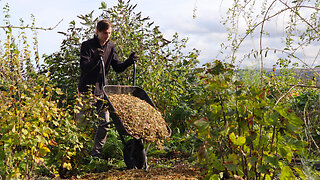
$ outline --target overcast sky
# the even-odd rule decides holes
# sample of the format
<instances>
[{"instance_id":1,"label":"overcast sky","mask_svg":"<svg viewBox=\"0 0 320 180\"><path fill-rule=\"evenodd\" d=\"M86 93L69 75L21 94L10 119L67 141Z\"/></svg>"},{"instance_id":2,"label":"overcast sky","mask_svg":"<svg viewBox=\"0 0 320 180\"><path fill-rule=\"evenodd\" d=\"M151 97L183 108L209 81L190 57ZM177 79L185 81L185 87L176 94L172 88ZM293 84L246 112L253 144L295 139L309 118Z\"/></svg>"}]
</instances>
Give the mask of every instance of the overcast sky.
<instances>
[{"instance_id":1,"label":"overcast sky","mask_svg":"<svg viewBox=\"0 0 320 180\"><path fill-rule=\"evenodd\" d=\"M154 23L160 26L160 30L164 33L165 36L170 38L176 32L183 38L189 37L188 49L196 48L201 51L200 60L202 64L211 60L216 56L221 42L225 39L224 27L219 23L220 19L219 8L219 1L211 0L163 0L159 1L151 0L131 0L131 4L137 4L136 11L139 12L141 11L143 16L149 16ZM39 43L40 53L44 53L49 54L58 51L63 35L56 33L60 31L66 32L68 24L71 20L76 20L78 15L85 14L95 10L99 13L98 7L100 7L101 0L53 0L49 1L43 0L13 0L9 2L11 14L11 21L18 23L18 19L23 18L27 24L30 20L30 14L34 14L37 26L46 27L54 27L59 21L63 19L59 26L52 31L39 31ZM115 0L104 0L109 8L114 5L119 1ZM197 18L193 19L193 12L196 7ZM0 1L1 5L5 4L5 0Z\"/></svg>"},{"instance_id":2,"label":"overcast sky","mask_svg":"<svg viewBox=\"0 0 320 180\"><path fill-rule=\"evenodd\" d=\"M220 43L226 42L227 36L225 28L220 24L221 17L225 16L226 9L231 6L232 0L142 0L131 0L131 4L137 4L136 11L141 12L144 17L149 16L156 25L160 26L160 29L165 36L170 38L176 32L183 38L189 37L188 49L196 48L201 51L200 60L201 64L208 62L216 58L220 49ZM26 23L30 23L30 15L33 14L36 20L36 26L47 27L53 27L61 20L63 20L58 27L51 31L39 31L39 43L40 53L50 54L59 50L60 45L64 36L56 32L59 31L66 32L70 21L77 20L77 15L85 14L95 10L97 14L101 14L98 9L102 0L53 0L49 1L45 0L10 0L9 3L12 24L18 23L18 19L23 18ZM280 44L283 33L282 27L278 24L276 27L271 25L268 27L276 36L264 39L264 44L272 43L276 44ZM248 47L257 47L259 42L256 38L252 38L243 43L243 51L248 51ZM242 66L253 66L257 65L257 61L244 61ZM108 7L114 6L119 0L105 0ZM0 0L1 8L9 0ZM266 64L270 67L275 61L267 61ZM270 59L277 59L276 55L270 55ZM193 18L193 12L196 8L196 19ZM4 32L0 30L0 37Z\"/></svg>"}]
</instances>

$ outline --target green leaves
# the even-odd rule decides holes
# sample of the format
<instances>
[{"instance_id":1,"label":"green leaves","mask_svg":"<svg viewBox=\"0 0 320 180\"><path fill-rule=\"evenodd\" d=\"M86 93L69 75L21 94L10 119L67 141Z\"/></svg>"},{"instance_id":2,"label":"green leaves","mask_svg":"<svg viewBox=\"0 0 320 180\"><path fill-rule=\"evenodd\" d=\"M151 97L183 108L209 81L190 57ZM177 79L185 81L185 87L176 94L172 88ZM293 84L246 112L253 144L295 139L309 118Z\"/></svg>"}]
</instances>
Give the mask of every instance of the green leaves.
<instances>
[{"instance_id":1,"label":"green leaves","mask_svg":"<svg viewBox=\"0 0 320 180\"><path fill-rule=\"evenodd\" d=\"M237 146L241 146L245 144L246 143L246 139L245 137L237 136L232 132L233 133L229 134L229 138L233 144Z\"/></svg>"},{"instance_id":2,"label":"green leaves","mask_svg":"<svg viewBox=\"0 0 320 180\"><path fill-rule=\"evenodd\" d=\"M305 123L298 117L297 117L291 109L292 108L284 107L279 106L274 108L276 112L280 114L281 115L279 119L280 122L279 123L283 126L285 126L288 133L295 134L299 133L299 129L301 129L301 125Z\"/></svg>"},{"instance_id":3,"label":"green leaves","mask_svg":"<svg viewBox=\"0 0 320 180\"><path fill-rule=\"evenodd\" d=\"M107 9L107 6L105 2L103 0L100 5L102 5L98 8L101 9Z\"/></svg>"},{"instance_id":4,"label":"green leaves","mask_svg":"<svg viewBox=\"0 0 320 180\"><path fill-rule=\"evenodd\" d=\"M202 119L195 121L194 124L197 128L199 128L200 131L203 131L209 128L209 123L207 119L206 118L202 118Z\"/></svg>"},{"instance_id":5,"label":"green leaves","mask_svg":"<svg viewBox=\"0 0 320 180\"><path fill-rule=\"evenodd\" d=\"M280 155L285 158L286 158L288 162L291 162L292 160L293 155L290 148L286 146L281 146L279 149Z\"/></svg>"},{"instance_id":6,"label":"green leaves","mask_svg":"<svg viewBox=\"0 0 320 180\"><path fill-rule=\"evenodd\" d=\"M295 176L292 170L289 166L283 166L282 168L281 166L281 171L280 180L284 180L295 179Z\"/></svg>"},{"instance_id":7,"label":"green leaves","mask_svg":"<svg viewBox=\"0 0 320 180\"><path fill-rule=\"evenodd\" d=\"M25 173L31 177L30 169L43 170L43 165L57 175L57 169L62 169L60 173L82 170L83 166L82 160L88 153L85 149L89 149L95 125L91 120L95 116L89 113L95 108L90 105L90 98L82 101L76 98L79 71L79 47L82 41L91 38L95 31L95 25L98 19L109 18L114 24L113 40L117 45L118 56L124 61L132 51L139 53L136 84L146 90L160 111L164 113L173 130L182 134L192 133L191 140L203 143L208 156L202 158L208 170L208 179L223 179L223 172L249 179L262 178L270 179L280 173L280 179L291 179L297 176L306 177L299 167L288 166L294 157L305 153L307 145L300 136L303 122L294 108L294 103L301 112L305 112L310 102L312 106L306 116L316 113L318 97L306 94L299 96L293 101L290 96L285 96L278 102L279 98L287 89L288 79L297 78L288 71L284 72L289 77L270 81L265 84L264 80L271 79L261 72L247 72L239 76L233 64L224 63L228 58L214 61L198 68L199 50L193 50L186 53L187 39L180 39L177 33L169 40L165 39L158 26L148 17L144 17L135 11L136 6L120 0L118 5L108 8L104 1L100 5L101 14L95 18L92 11L85 15L80 15L81 24L71 21L68 31L60 34L65 35L60 51L46 57L42 71L43 75L38 74L30 61L31 53L26 43L21 50L17 44L11 28L6 29L6 40L0 53L0 91L1 95L0 102L0 159L0 175L5 175L10 178L24 178ZM132 72L130 68L122 74L109 73L109 84L131 84ZM84 121L89 122L85 125L75 124L73 112L78 113L82 106L86 110ZM267 50L253 51L255 58L270 57ZM231 33L229 37L232 42L232 51L237 52L239 43ZM280 67L289 67L290 59L279 58ZM294 38L288 36L288 46L282 49L293 51L291 44ZM255 26L248 21L251 26L247 33L254 35ZM244 12L236 10L242 5L240 0L233 13ZM194 152L197 147L190 143L190 151ZM228 57L233 61L236 56ZM73 108L76 103L81 106ZM48 72L49 79L44 76ZM11 24L6 18L5 23ZM64 98L64 103L58 100Z\"/></svg>"},{"instance_id":8,"label":"green leaves","mask_svg":"<svg viewBox=\"0 0 320 180\"><path fill-rule=\"evenodd\" d=\"M0 178L15 179L28 179L36 176L37 172L42 172L53 173L48 176L59 176L57 171L64 162L68 161L76 155L79 147L83 147L82 142L74 140L79 136L72 116L67 109L59 108L59 96L64 95L64 92L54 86L45 75L40 73L39 62L39 55L37 51L37 45L36 30L31 30L34 34L33 41L33 46L30 46L25 34L26 28L19 29L18 36L15 35L14 29L10 28L6 33L5 40L0 40L1 51L0 56L0 125ZM68 152L72 154L67 158L63 153ZM54 70L61 72L62 65ZM6 23L10 26L10 22L7 18ZM19 22L23 23L23 19ZM19 41L19 45L15 44Z\"/></svg>"},{"instance_id":9,"label":"green leaves","mask_svg":"<svg viewBox=\"0 0 320 180\"><path fill-rule=\"evenodd\" d=\"M213 147L215 147L216 160L209 160L206 165L217 170L215 173L208 172L208 178L212 177L216 178L218 172L227 170L229 174L236 174L244 178L250 179L254 179L258 177L264 177L269 180L276 174L280 174L280 169L286 170L286 167L296 155L303 153L306 146L303 140L299 139L297 135L301 132L303 122L296 114L290 101L284 101L278 102L273 99L274 87L269 84L262 87L258 84L251 82L254 76L250 75L246 81L241 81L227 66L221 62L216 62L213 65L207 64L209 70L200 76L201 80L205 80L203 86L204 90L201 95L197 96L196 102L201 102L196 108L201 109L207 116L196 121L194 123L198 137L202 142L207 142ZM214 165L220 160L226 170L219 169ZM283 178L291 177L291 173L285 174L284 172ZM303 177L303 173L298 175Z\"/></svg>"}]
</instances>

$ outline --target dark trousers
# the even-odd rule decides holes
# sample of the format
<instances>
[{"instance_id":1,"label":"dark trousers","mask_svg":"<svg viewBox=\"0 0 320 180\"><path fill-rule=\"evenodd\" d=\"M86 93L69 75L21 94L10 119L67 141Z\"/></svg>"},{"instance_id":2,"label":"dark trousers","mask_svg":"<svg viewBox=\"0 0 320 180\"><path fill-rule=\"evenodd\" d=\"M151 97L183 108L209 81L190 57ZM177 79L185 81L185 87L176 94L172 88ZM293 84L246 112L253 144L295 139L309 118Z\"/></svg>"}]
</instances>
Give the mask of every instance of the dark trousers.
<instances>
[{"instance_id":1,"label":"dark trousers","mask_svg":"<svg viewBox=\"0 0 320 180\"><path fill-rule=\"evenodd\" d=\"M109 121L109 111L103 107L103 102L102 100L98 100L98 98L93 98L88 101L89 105L94 105L96 108L98 112L98 126L96 131L94 141L94 145L91 154L93 156L101 156L101 152L105 144L107 138L107 134L109 127L108 123ZM78 105L80 109L80 111L76 116L76 118L81 124L85 124L89 123L83 120L85 115L89 113L84 110L85 109L83 105ZM103 94L102 96L98 96L100 99L103 98ZM87 100L86 96L85 98L84 96L85 101Z\"/></svg>"}]
</instances>

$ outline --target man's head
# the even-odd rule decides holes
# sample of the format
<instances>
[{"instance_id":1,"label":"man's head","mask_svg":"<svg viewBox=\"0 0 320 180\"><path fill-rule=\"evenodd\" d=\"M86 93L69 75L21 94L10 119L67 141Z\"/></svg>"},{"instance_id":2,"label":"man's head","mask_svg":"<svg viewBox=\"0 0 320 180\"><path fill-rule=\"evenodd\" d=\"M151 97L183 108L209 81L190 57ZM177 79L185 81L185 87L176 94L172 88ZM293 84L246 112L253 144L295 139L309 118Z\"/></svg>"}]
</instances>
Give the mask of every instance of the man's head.
<instances>
[{"instance_id":1,"label":"man's head","mask_svg":"<svg viewBox=\"0 0 320 180\"><path fill-rule=\"evenodd\" d=\"M100 44L103 45L109 40L112 30L112 25L109 21L104 19L105 20L101 20L97 23L96 32L97 33Z\"/></svg>"}]
</instances>

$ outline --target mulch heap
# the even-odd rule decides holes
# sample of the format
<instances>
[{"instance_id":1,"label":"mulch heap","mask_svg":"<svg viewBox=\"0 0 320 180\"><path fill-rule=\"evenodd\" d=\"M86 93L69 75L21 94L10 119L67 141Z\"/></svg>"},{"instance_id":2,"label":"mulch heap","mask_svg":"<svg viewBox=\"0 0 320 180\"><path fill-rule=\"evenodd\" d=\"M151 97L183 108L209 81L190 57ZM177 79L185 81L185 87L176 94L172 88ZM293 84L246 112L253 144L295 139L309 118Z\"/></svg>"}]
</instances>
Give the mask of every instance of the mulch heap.
<instances>
[{"instance_id":1,"label":"mulch heap","mask_svg":"<svg viewBox=\"0 0 320 180\"><path fill-rule=\"evenodd\" d=\"M124 126L127 130L129 134L131 134L134 138L139 139L141 138L149 142L154 142L160 139L164 139L170 135L165 121L158 110L145 101L137 97L131 95L123 94L115 94L111 95L108 95L109 100L114 107L118 116L121 120Z\"/></svg>"}]
</instances>

